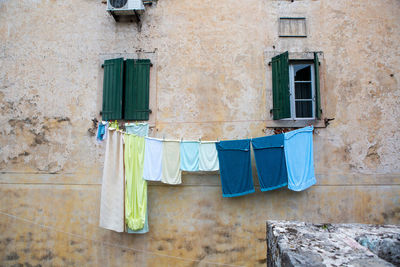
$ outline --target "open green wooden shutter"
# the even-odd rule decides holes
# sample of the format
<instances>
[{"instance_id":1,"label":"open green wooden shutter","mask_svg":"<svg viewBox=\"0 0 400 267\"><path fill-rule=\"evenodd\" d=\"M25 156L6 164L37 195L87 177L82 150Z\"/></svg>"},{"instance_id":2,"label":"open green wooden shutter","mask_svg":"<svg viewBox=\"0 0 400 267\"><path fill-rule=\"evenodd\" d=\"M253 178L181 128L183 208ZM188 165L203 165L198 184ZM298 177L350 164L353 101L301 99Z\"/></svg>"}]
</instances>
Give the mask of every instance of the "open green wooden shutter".
<instances>
[{"instance_id":1,"label":"open green wooden shutter","mask_svg":"<svg viewBox=\"0 0 400 267\"><path fill-rule=\"evenodd\" d=\"M288 52L286 52L272 58L272 76L273 98L273 119L276 120L291 117L290 106L289 76L289 67Z\"/></svg>"},{"instance_id":2,"label":"open green wooden shutter","mask_svg":"<svg viewBox=\"0 0 400 267\"><path fill-rule=\"evenodd\" d=\"M321 119L321 108L320 89L319 68L319 63L318 56L317 52L314 52L314 60L315 78L315 95L316 117L317 119Z\"/></svg>"},{"instance_id":3,"label":"open green wooden shutter","mask_svg":"<svg viewBox=\"0 0 400 267\"><path fill-rule=\"evenodd\" d=\"M102 119L106 121L109 120L115 120L122 119L122 107L123 85L123 58L116 58L118 59L105 60L104 65L103 97L102 112Z\"/></svg>"},{"instance_id":4,"label":"open green wooden shutter","mask_svg":"<svg viewBox=\"0 0 400 267\"><path fill-rule=\"evenodd\" d=\"M149 120L149 85L150 67L151 63L149 59L127 59L125 65L125 97L124 116L126 120Z\"/></svg>"}]
</instances>

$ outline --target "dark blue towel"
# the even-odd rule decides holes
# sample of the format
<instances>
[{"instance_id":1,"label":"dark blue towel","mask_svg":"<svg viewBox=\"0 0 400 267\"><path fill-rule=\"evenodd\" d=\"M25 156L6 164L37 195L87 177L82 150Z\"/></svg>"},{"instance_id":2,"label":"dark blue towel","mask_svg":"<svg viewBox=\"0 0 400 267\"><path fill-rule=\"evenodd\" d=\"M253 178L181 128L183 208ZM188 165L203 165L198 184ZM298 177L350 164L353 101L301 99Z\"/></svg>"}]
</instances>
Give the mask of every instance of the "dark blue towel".
<instances>
[{"instance_id":1,"label":"dark blue towel","mask_svg":"<svg viewBox=\"0 0 400 267\"><path fill-rule=\"evenodd\" d=\"M288 177L287 173L284 149L284 134L278 134L280 135L275 135L256 138L252 139L252 143L256 164L257 170L261 191L266 191L275 189L286 186L288 183Z\"/></svg>"},{"instance_id":2,"label":"dark blue towel","mask_svg":"<svg viewBox=\"0 0 400 267\"><path fill-rule=\"evenodd\" d=\"M221 141L216 143L220 168L220 173L222 185L223 197L232 197L239 196L255 192L253 184L251 166L250 143L249 139L244 140Z\"/></svg>"}]
</instances>

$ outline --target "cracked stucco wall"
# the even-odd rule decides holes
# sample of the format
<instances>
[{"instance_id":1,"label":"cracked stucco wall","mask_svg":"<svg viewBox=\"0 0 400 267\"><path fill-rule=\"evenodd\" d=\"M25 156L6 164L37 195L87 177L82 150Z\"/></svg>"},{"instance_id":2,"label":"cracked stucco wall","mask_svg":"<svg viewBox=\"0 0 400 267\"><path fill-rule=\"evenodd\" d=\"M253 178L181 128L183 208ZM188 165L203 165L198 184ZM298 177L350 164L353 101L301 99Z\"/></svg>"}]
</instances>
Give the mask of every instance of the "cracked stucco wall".
<instances>
[{"instance_id":1,"label":"cracked stucco wall","mask_svg":"<svg viewBox=\"0 0 400 267\"><path fill-rule=\"evenodd\" d=\"M400 124L400 53L398 47L400 39L400 2L395 0L375 1L287 1L281 0L217 1L161 0L146 9L140 24L128 22L116 23L105 11L106 6L99 0L82 1L26 0L17 1L1 0L0 6L0 192L1 213L0 258L5 264L22 263L36 264L109 265L136 263L181 266L222 263L237 265L265 264L265 219L290 219L321 222L399 223ZM150 233L143 236L119 235L97 227L104 144L97 144L93 135L93 119L98 118L101 107L101 65L104 55L119 53L154 57L157 62L152 69L154 92L152 97L154 127L152 135L170 138L219 139L254 137L273 133L269 126L271 104L271 71L265 51L287 51L292 52L322 51L321 67L323 115L328 118L335 118L327 128L318 128L314 134L315 163L318 185L305 192L297 193L281 190L233 199L222 199L218 174L184 174L182 187L149 185ZM278 38L278 17L307 17L308 38Z\"/></svg>"}]
</instances>

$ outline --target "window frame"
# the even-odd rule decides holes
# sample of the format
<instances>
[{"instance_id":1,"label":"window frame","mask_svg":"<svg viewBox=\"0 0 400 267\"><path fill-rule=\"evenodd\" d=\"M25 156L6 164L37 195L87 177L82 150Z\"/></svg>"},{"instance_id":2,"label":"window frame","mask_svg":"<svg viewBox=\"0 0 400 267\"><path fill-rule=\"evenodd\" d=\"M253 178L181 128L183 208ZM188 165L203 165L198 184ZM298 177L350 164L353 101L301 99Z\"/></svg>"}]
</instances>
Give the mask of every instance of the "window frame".
<instances>
[{"instance_id":1,"label":"window frame","mask_svg":"<svg viewBox=\"0 0 400 267\"><path fill-rule=\"evenodd\" d=\"M266 129L271 128L298 128L312 125L316 128L324 128L328 125L324 122L328 116L326 112L326 100L327 94L325 86L325 70L326 72L324 55L324 51L306 52L288 52L288 63L293 61L298 62L303 61L303 62L307 61L309 63L314 62L318 62L318 66L314 65L314 73L318 73L318 77L314 76L314 92L315 102L317 106L314 110L314 119L302 118L298 118L294 119L289 117L277 119L274 116L276 112L274 104L275 98L274 92L275 88L273 81L276 77L273 70L273 60L280 55L284 54L285 50L278 51L272 47L264 50L264 62L266 82L266 112L265 125ZM317 83L319 84L318 89L317 88ZM317 98L319 99L317 105Z\"/></svg>"},{"instance_id":2,"label":"window frame","mask_svg":"<svg viewBox=\"0 0 400 267\"><path fill-rule=\"evenodd\" d=\"M290 110L291 116L290 118L280 119L283 120L316 120L316 103L315 94L316 96L315 87L315 69L314 62L305 60L289 60L289 81L290 103ZM310 65L311 67L311 90L312 112L312 117L297 117L296 111L296 107L295 88L294 65L299 65L301 64L306 65ZM310 81L305 81L308 82Z\"/></svg>"}]
</instances>

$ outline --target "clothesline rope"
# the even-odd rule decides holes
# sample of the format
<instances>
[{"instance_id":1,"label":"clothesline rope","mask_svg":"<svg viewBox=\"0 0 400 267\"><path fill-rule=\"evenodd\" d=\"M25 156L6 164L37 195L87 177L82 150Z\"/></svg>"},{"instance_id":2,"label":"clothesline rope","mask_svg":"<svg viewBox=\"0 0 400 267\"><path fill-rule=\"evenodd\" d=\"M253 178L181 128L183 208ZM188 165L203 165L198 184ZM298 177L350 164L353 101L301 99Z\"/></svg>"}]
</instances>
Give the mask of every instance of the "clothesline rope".
<instances>
[{"instance_id":1,"label":"clothesline rope","mask_svg":"<svg viewBox=\"0 0 400 267\"><path fill-rule=\"evenodd\" d=\"M224 141L226 139L210 140L203 140L200 138L196 140L187 140L182 138L180 139L171 139L163 138L151 137L147 136L143 138L167 142L190 142L209 143L216 143L220 141ZM114 130L122 134L132 135L136 135L132 133L127 133L127 132L122 130L110 127L109 126L108 130L114 131ZM252 136L248 138L242 138L252 140L253 138Z\"/></svg>"},{"instance_id":2,"label":"clothesline rope","mask_svg":"<svg viewBox=\"0 0 400 267\"><path fill-rule=\"evenodd\" d=\"M149 137L148 138L147 136L143 138L149 139L161 141L170 142L192 142L211 143L215 143L219 141L217 140L201 140L201 138L200 138L197 140L187 140L182 138L180 139L169 139L165 138ZM109 127L108 130L115 131L116 131L122 134L132 135L136 135L135 134L131 133L126 133L128 132L118 129Z\"/></svg>"},{"instance_id":3,"label":"clothesline rope","mask_svg":"<svg viewBox=\"0 0 400 267\"><path fill-rule=\"evenodd\" d=\"M218 121L168 121L158 122L161 124L194 124L211 123L235 123L252 122L265 122L265 120L245 120L227 121L222 120Z\"/></svg>"},{"instance_id":4,"label":"clothesline rope","mask_svg":"<svg viewBox=\"0 0 400 267\"><path fill-rule=\"evenodd\" d=\"M160 141L173 142L194 142L211 143L215 143L221 141L231 140L232 139L219 138L218 136L217 140L201 140L201 136L198 140L184 140L182 136L180 139L166 139L164 136L163 138L151 137L146 136L146 138L147 138ZM215 123L228 122L237 123L250 122L254 122L265 121L263 120L239 120L237 121L210 121L198 122L192 121L194 122L187 121L189 122L178 122L180 121L172 122L166 122L169 123L183 124L204 123ZM265 136L253 136L252 135L238 139L241 140L248 139L252 140L254 138L263 137ZM108 127L109 130L116 130L121 133L124 134L131 134L133 133L128 133L122 130L111 127ZM132 126L138 124L148 124L146 123L137 123L129 122L131 123L126 123L123 125L128 126ZM117 123L117 121L114 122L110 121L110 123ZM307 125L311 127L311 124Z\"/></svg>"},{"instance_id":5,"label":"clothesline rope","mask_svg":"<svg viewBox=\"0 0 400 267\"><path fill-rule=\"evenodd\" d=\"M222 263L211 262L187 258L168 255L163 254L150 251L146 250L137 249L126 246L118 245L113 243L100 241L93 239L80 235L71 233L57 229L53 227L38 223L31 220L27 219L14 215L1 211L0 210L0 214L8 217L38 226L42 228L48 229L57 232L62 233L66 235L85 240L89 241L110 247L114 247L122 249L130 250L147 254L150 254L162 257L181 260L186 261L203 263L216 265L221 266L227 266L238 267L243 265L224 264Z\"/></svg>"}]
</instances>

